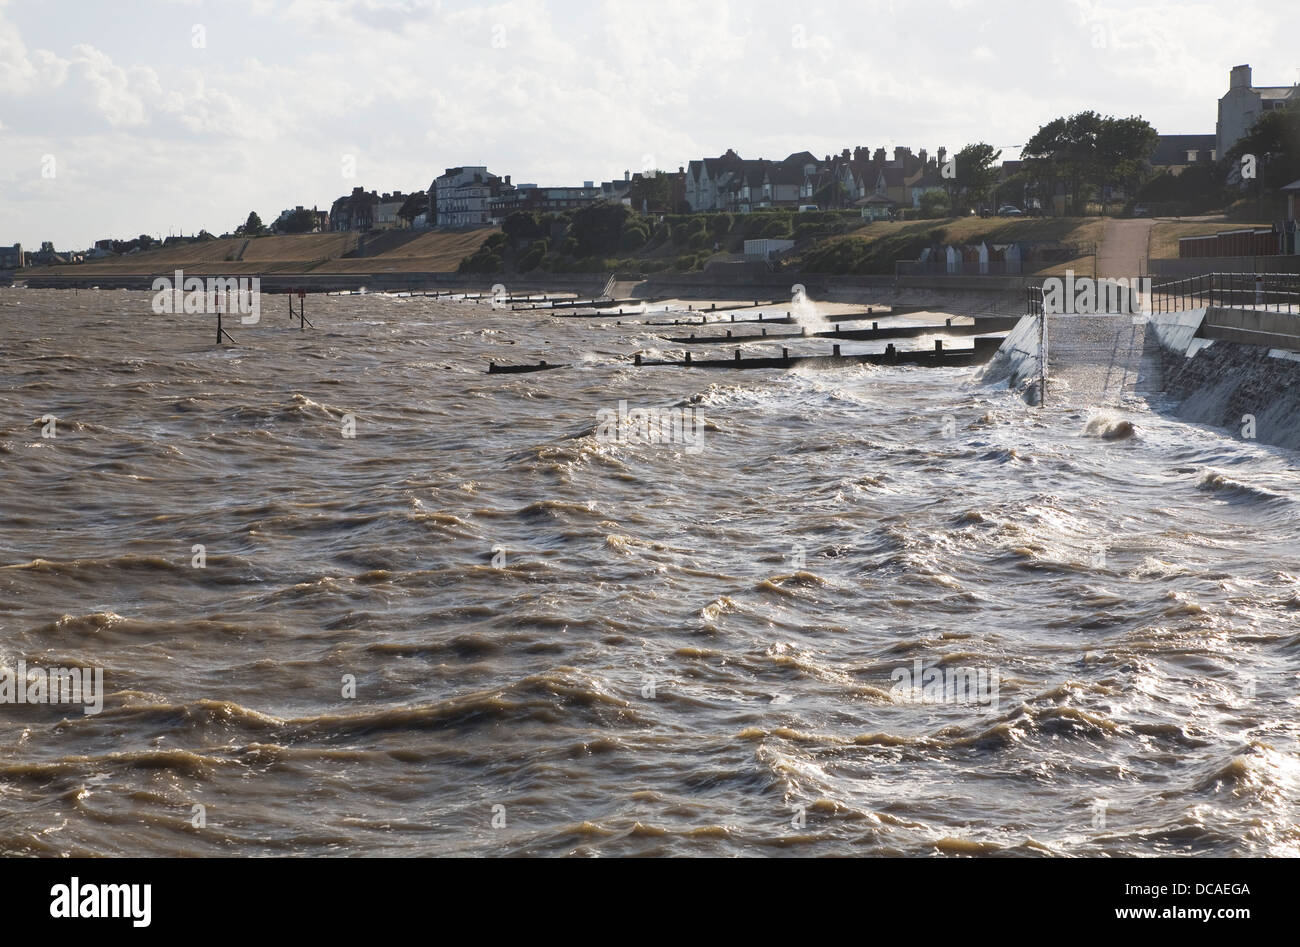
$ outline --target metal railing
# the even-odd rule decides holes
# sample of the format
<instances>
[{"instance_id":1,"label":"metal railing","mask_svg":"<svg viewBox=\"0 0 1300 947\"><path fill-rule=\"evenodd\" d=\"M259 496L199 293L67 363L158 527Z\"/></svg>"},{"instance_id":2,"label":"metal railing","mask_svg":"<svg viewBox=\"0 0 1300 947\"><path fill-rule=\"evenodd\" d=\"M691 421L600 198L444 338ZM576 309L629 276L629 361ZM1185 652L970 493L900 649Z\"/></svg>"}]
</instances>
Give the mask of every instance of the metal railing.
<instances>
[{"instance_id":1,"label":"metal railing","mask_svg":"<svg viewBox=\"0 0 1300 947\"><path fill-rule=\"evenodd\" d=\"M1266 311L1300 312L1300 274L1278 273L1211 273L1179 279L1166 279L1152 282L1150 304L1153 312L1176 312L1205 307L1244 308Z\"/></svg>"}]
</instances>

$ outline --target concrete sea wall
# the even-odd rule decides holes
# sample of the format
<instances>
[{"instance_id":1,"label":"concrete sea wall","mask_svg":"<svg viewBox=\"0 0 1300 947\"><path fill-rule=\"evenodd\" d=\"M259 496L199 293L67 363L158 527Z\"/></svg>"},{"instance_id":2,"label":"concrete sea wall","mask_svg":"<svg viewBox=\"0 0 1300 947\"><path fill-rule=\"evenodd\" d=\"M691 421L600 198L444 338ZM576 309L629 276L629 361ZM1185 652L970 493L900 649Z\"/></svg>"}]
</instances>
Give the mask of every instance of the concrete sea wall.
<instances>
[{"instance_id":1,"label":"concrete sea wall","mask_svg":"<svg viewBox=\"0 0 1300 947\"><path fill-rule=\"evenodd\" d=\"M1259 311L1203 309L1153 315L1145 328L1142 355L1152 357L1159 365L1154 387L1165 397L1152 401L1153 406L1183 420L1223 428L1264 443L1300 450L1300 317ZM1009 383L1012 388L1020 388L1031 401L1037 396L1032 384L1039 366L1039 329L1037 316L1025 316L1007 337L982 375L984 384ZM1051 402L1051 378L1049 374L1048 398ZM1052 349L1050 331L1047 348ZM1269 344L1246 344L1261 341Z\"/></svg>"},{"instance_id":2,"label":"concrete sea wall","mask_svg":"<svg viewBox=\"0 0 1300 947\"><path fill-rule=\"evenodd\" d=\"M1153 323L1152 341L1160 347L1162 390L1173 402L1172 413L1185 420L1225 428L1269 444L1300 450L1300 353L1300 338L1259 330L1286 326L1295 316L1249 311L1203 309L1180 314L1177 322L1169 315ZM1240 333L1236 338L1287 341L1291 348L1246 344L1231 339L1232 333ZM1217 332L1231 337L1207 338ZM1225 322L1235 324L1223 328L1214 324Z\"/></svg>"}]
</instances>

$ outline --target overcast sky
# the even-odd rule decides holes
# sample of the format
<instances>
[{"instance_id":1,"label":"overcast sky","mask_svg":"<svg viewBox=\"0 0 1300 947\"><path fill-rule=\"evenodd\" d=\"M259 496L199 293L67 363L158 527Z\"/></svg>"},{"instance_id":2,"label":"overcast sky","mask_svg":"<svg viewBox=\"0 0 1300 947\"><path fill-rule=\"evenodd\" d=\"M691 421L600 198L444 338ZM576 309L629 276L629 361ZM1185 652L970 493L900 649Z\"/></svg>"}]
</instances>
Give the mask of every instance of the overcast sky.
<instances>
[{"instance_id":1,"label":"overcast sky","mask_svg":"<svg viewBox=\"0 0 1300 947\"><path fill-rule=\"evenodd\" d=\"M1089 108L1116 115L1141 114L1162 133L1212 133L1231 65L1252 63L1257 84L1288 85L1300 79L1294 29L1299 21L1291 0L1236 0L1211 3L958 0L519 0L496 4L440 0L0 0L0 244L53 240L60 249L85 248L98 238L232 230L254 209L267 221L296 203L323 208L356 185L381 191L424 189L445 167L478 163L521 182L558 185L607 180L648 165L667 169L733 148L743 156L779 158L804 148L820 155L855 146L957 149L976 140L1013 150L1052 117Z\"/></svg>"}]
</instances>

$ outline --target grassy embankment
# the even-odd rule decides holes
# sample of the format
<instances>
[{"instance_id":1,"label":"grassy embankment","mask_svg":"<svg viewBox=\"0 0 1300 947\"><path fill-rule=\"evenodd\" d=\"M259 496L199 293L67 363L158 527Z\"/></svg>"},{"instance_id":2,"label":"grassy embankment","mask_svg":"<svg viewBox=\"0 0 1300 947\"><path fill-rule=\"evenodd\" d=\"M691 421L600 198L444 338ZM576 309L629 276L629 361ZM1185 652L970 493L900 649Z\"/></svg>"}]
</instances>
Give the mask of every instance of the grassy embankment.
<instances>
[{"instance_id":1,"label":"grassy embankment","mask_svg":"<svg viewBox=\"0 0 1300 947\"><path fill-rule=\"evenodd\" d=\"M916 260L925 247L935 245L994 243L998 244L1051 241L1079 245L1084 252L1076 259L1054 263L1040 271L1024 275L1048 275L1072 269L1077 273L1091 272L1094 264L1093 248L1101 239L1104 222L1103 218L995 218L963 217L950 219L907 222L873 222L847 235L821 241L802 253L803 268L809 272L841 274L894 274L896 260Z\"/></svg>"},{"instance_id":2,"label":"grassy embankment","mask_svg":"<svg viewBox=\"0 0 1300 947\"><path fill-rule=\"evenodd\" d=\"M466 232L431 232L409 236L409 240L366 237L371 245L380 239L401 244L376 255L343 259L358 248L359 236L354 233L339 233L218 239L67 266L33 269L30 273L87 276L123 274L138 275L168 274L179 268L195 276L218 275L225 276L314 273L318 274L421 273L455 272L462 258L474 252L494 231L485 229Z\"/></svg>"}]
</instances>

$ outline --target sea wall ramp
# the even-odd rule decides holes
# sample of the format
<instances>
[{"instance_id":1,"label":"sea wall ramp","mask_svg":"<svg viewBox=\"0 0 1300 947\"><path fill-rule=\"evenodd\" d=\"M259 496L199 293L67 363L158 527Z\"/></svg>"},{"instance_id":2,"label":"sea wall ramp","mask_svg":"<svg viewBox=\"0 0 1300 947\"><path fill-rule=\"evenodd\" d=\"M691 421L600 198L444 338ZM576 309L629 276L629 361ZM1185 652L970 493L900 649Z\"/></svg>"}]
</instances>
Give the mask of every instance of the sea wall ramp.
<instances>
[{"instance_id":1,"label":"sea wall ramp","mask_svg":"<svg viewBox=\"0 0 1300 947\"><path fill-rule=\"evenodd\" d=\"M1013 390L1039 374L1042 355L1039 319L1033 315L1026 315L1021 317L1012 330L1004 339L986 367L983 377L984 384L995 384L1006 382Z\"/></svg>"}]
</instances>

